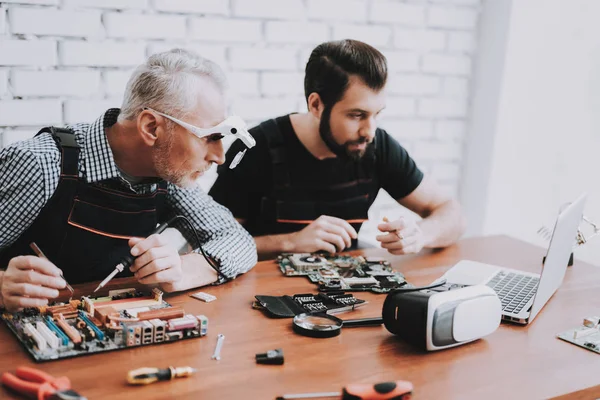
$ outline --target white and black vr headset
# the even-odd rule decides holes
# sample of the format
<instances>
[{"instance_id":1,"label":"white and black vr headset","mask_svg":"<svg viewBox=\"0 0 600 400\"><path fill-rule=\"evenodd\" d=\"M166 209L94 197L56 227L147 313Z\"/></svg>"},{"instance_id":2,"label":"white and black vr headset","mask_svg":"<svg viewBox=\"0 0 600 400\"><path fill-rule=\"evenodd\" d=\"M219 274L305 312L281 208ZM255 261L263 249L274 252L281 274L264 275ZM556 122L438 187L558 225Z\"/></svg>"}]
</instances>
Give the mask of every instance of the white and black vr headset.
<instances>
[{"instance_id":1,"label":"white and black vr headset","mask_svg":"<svg viewBox=\"0 0 600 400\"><path fill-rule=\"evenodd\" d=\"M148 107L145 108L172 121L186 129L196 136L200 138L216 134L220 134L226 136L231 135L236 139L240 139L247 148L237 154L230 164L229 168L232 169L236 167L243 157L247 149L255 146L256 142L255 140L248 131L246 123L239 116L230 116L218 125L210 128L200 128L163 113Z\"/></svg>"},{"instance_id":2,"label":"white and black vr headset","mask_svg":"<svg viewBox=\"0 0 600 400\"><path fill-rule=\"evenodd\" d=\"M445 285L441 282L427 287L402 289L391 292L385 300L382 313L384 325L391 332L412 344L428 351L444 349L468 343L493 333L500 326L501 316L501 303L495 291L486 285L479 285L456 288Z\"/></svg>"}]
</instances>

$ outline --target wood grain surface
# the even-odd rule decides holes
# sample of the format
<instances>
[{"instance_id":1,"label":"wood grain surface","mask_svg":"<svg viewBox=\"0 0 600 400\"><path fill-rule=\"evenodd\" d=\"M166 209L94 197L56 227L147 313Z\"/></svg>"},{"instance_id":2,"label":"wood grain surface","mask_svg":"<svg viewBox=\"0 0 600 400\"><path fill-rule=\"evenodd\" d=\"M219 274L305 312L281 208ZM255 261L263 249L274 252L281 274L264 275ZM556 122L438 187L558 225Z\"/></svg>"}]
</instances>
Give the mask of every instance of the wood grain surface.
<instances>
[{"instance_id":1,"label":"wood grain surface","mask_svg":"<svg viewBox=\"0 0 600 400\"><path fill-rule=\"evenodd\" d=\"M188 296L197 290L164 297L170 304L183 306L187 312L206 315L209 319L208 335L203 338L137 348L71 359L35 364L4 325L0 326L0 371L10 371L21 365L34 366L54 375L68 375L76 391L90 399L273 399L282 394L340 390L343 385L356 382L371 383L394 380L409 380L415 385L415 399L542 399L578 391L598 385L600 381L600 355L557 339L556 334L579 324L585 316L596 315L600 312L600 269L577 261L567 272L564 283L533 323L526 327L504 324L495 333L484 339L452 349L429 353L419 351L390 334L383 326L345 328L339 337L324 339L307 338L293 333L290 319L271 319L251 307L255 294L279 295L314 292L316 288L306 278L285 278L272 260L260 263L250 272L225 285L200 289L217 296L216 302L204 303ZM415 256L391 256L380 249L367 249L358 252L387 257L396 269L403 272L411 283L419 285L433 281L460 259L470 259L539 273L544 249L505 236L465 239L446 250L428 252ZM139 387L126 386L125 378L127 371L142 367L164 367L169 366L192 366L199 371L191 377ZM380 316L385 295L356 292L356 296L370 302L358 311L339 315L344 319ZM284 349L285 364L281 366L256 365L255 354L276 348ZM211 360L218 332L226 335L220 361ZM90 293L96 284L76 286L77 293ZM2 388L0 398L19 398ZM131 287L125 280L115 280L112 286Z\"/></svg>"}]
</instances>

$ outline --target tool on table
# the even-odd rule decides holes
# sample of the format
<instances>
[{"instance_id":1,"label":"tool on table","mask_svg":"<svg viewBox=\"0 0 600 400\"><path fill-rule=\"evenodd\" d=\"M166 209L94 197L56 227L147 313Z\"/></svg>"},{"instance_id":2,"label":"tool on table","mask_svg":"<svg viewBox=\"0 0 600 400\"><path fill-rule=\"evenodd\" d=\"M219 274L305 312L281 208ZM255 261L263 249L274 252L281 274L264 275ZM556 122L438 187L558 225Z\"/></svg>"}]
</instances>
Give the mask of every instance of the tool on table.
<instances>
[{"instance_id":1,"label":"tool on table","mask_svg":"<svg viewBox=\"0 0 600 400\"><path fill-rule=\"evenodd\" d=\"M280 348L274 350L270 350L265 353L259 353L255 355L256 363L258 364L281 365L284 363L284 359L283 350Z\"/></svg>"},{"instance_id":2,"label":"tool on table","mask_svg":"<svg viewBox=\"0 0 600 400\"><path fill-rule=\"evenodd\" d=\"M88 400L71 389L71 385L70 380L66 377L61 377L57 378L40 370L29 367L21 366L16 369L16 374L6 372L2 374L1 381L3 385L24 396L41 400Z\"/></svg>"},{"instance_id":3,"label":"tool on table","mask_svg":"<svg viewBox=\"0 0 600 400\"><path fill-rule=\"evenodd\" d=\"M333 397L343 400L409 400L413 390L413 386L411 382L405 381L396 381L394 382L386 382L373 385L367 384L353 384L347 385L341 392L324 392L318 393L288 394L279 397L275 400L284 400L314 398Z\"/></svg>"},{"instance_id":4,"label":"tool on table","mask_svg":"<svg viewBox=\"0 0 600 400\"><path fill-rule=\"evenodd\" d=\"M404 237L401 233L400 234L398 229L390 231L390 233L393 233L397 235L400 240L403 240L404 238ZM388 223L390 222L388 218L385 215L383 218L383 222Z\"/></svg>"},{"instance_id":5,"label":"tool on table","mask_svg":"<svg viewBox=\"0 0 600 400\"><path fill-rule=\"evenodd\" d=\"M225 337L223 334L218 334L217 337L217 341L216 345L215 350L211 358L215 360L220 360L220 354L221 350Z\"/></svg>"},{"instance_id":6,"label":"tool on table","mask_svg":"<svg viewBox=\"0 0 600 400\"><path fill-rule=\"evenodd\" d=\"M217 299L217 297L211 294L210 294L203 292L197 292L189 295L192 297L198 299L205 302L211 302Z\"/></svg>"},{"instance_id":7,"label":"tool on table","mask_svg":"<svg viewBox=\"0 0 600 400\"><path fill-rule=\"evenodd\" d=\"M181 377L187 377L198 371L191 367L174 367L170 366L163 369L146 367L133 370L128 372L127 377L127 382L132 385L145 385L159 381L169 380Z\"/></svg>"},{"instance_id":8,"label":"tool on table","mask_svg":"<svg viewBox=\"0 0 600 400\"><path fill-rule=\"evenodd\" d=\"M332 315L324 313L311 314L307 313L303 313L294 317L293 322L293 330L297 333L306 336L317 338L326 338L338 336L341 332L342 326L352 327L361 326L378 326L383 324L383 320L381 317L373 318L367 318L351 320L342 320Z\"/></svg>"},{"instance_id":9,"label":"tool on table","mask_svg":"<svg viewBox=\"0 0 600 400\"><path fill-rule=\"evenodd\" d=\"M38 257L43 258L47 260L49 260L35 242L30 242L30 247L35 253ZM74 290L70 284L66 281L62 272L61 270L61 276L65 281L66 285L66 289L70 292L69 299L69 301L71 301Z\"/></svg>"},{"instance_id":10,"label":"tool on table","mask_svg":"<svg viewBox=\"0 0 600 400\"><path fill-rule=\"evenodd\" d=\"M129 253L122 258L120 262L115 268L98 286L94 291L94 293L105 286L109 281L113 279L116 275L124 270L124 268L129 267L134 263L135 258ZM163 232L167 228L171 221L167 221L167 222L160 224L149 236L153 234L159 234Z\"/></svg>"}]
</instances>

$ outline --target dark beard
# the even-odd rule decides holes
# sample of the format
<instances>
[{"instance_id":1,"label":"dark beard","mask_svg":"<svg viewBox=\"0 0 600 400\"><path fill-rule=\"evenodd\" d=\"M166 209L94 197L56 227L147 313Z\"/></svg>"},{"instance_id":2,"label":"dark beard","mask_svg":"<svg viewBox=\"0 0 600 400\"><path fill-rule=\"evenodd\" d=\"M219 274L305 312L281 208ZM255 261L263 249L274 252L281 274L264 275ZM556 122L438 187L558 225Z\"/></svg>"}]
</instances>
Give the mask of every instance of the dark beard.
<instances>
[{"instance_id":1,"label":"dark beard","mask_svg":"<svg viewBox=\"0 0 600 400\"><path fill-rule=\"evenodd\" d=\"M344 161L350 161L357 162L364 158L368 160L374 159L375 155L375 140L367 145L365 150L352 151L347 148L348 144L358 144L366 141L355 141L341 145L336 142L331 131L330 123L331 107L325 107L320 120L319 129L320 136L330 151L334 153L339 158Z\"/></svg>"}]
</instances>

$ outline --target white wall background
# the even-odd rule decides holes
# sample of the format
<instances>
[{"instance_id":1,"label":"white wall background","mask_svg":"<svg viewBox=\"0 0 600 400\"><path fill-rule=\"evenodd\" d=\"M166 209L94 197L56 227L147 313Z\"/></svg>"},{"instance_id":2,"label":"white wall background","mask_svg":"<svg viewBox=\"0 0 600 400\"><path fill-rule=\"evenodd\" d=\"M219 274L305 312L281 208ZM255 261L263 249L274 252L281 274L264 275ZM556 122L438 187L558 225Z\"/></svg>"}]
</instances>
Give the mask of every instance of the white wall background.
<instances>
[{"instance_id":1,"label":"white wall background","mask_svg":"<svg viewBox=\"0 0 600 400\"><path fill-rule=\"evenodd\" d=\"M433 173L448 190L457 193L462 150L466 129L472 57L475 47L479 0L418 0L398 1L376 0L11 0L0 2L0 134L3 145L29 137L44 125L91 121L107 108L120 105L123 90L131 69L152 53L178 46L190 48L219 63L228 71L233 91L233 110L253 124L267 118L304 109L303 88L303 70L311 50L320 42L344 38L360 39L377 47L388 56L390 72L388 107L382 123L413 155L425 170ZM207 188L212 182L209 175L202 184Z\"/></svg>"},{"instance_id":2,"label":"white wall background","mask_svg":"<svg viewBox=\"0 0 600 400\"><path fill-rule=\"evenodd\" d=\"M541 224L552 225L560 204L573 200L584 190L590 193L585 214L600 224L600 180L598 176L600 148L600 23L600 2L596 0L557 0L499 1L489 0L484 2L481 29L481 48L475 63L474 102L468 149L465 158L462 198L469 216L471 234L506 233L529 241L541 243L536 233ZM577 251L577 256L600 266L600 238Z\"/></svg>"}]
</instances>

